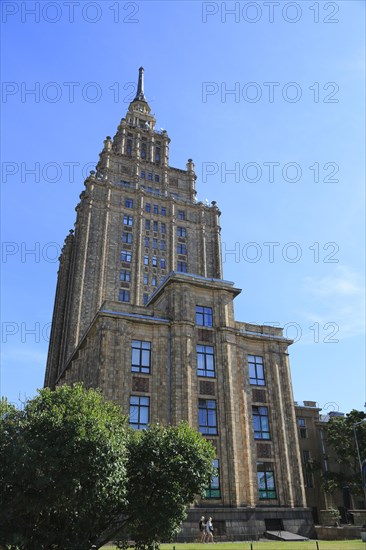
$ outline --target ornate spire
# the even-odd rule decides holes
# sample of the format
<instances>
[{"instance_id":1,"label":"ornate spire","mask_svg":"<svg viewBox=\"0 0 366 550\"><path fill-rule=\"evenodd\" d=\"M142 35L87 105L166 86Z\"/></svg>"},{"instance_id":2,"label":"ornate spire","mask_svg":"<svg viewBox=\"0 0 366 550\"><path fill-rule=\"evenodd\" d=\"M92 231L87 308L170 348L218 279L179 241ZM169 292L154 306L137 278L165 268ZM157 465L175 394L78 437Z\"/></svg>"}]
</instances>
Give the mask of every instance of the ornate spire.
<instances>
[{"instance_id":1,"label":"ornate spire","mask_svg":"<svg viewBox=\"0 0 366 550\"><path fill-rule=\"evenodd\" d=\"M144 93L144 68L140 66L139 71L138 84L136 96L135 95L134 101L145 101L146 103L146 99Z\"/></svg>"}]
</instances>

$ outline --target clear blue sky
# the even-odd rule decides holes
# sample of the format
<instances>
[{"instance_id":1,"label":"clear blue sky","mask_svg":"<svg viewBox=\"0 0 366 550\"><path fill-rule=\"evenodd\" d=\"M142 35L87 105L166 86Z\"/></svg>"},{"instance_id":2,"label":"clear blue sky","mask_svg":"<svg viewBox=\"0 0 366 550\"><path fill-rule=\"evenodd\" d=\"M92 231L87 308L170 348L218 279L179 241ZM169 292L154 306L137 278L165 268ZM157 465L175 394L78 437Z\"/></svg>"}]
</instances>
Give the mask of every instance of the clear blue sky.
<instances>
[{"instance_id":1,"label":"clear blue sky","mask_svg":"<svg viewBox=\"0 0 366 550\"><path fill-rule=\"evenodd\" d=\"M224 276L244 290L234 303L237 320L284 325L288 336L298 341L289 349L295 400L316 400L324 411L363 409L365 401L364 296L364 184L365 152L364 71L365 5L364 1L312 2L186 2L104 2L2 2L2 347L1 390L11 401L33 396L43 382L56 281L58 255L64 239L75 220L75 208L86 174L96 163L106 135L113 136L133 94L139 66L144 66L146 95L159 123L170 135L170 164L184 169L188 158L195 160L199 200L216 200L221 210Z\"/></svg>"}]
</instances>

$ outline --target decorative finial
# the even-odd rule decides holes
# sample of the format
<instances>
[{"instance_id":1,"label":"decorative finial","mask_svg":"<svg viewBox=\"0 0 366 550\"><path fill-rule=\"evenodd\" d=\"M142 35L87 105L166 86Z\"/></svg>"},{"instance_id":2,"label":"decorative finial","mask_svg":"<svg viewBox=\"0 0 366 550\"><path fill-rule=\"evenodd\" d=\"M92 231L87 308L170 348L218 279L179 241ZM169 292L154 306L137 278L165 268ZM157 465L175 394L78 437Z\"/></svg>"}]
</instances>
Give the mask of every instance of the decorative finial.
<instances>
[{"instance_id":1,"label":"decorative finial","mask_svg":"<svg viewBox=\"0 0 366 550\"><path fill-rule=\"evenodd\" d=\"M138 100L141 101L145 101L146 103L146 99L144 93L144 68L140 66L139 71L138 84L136 96L135 95L134 101Z\"/></svg>"}]
</instances>

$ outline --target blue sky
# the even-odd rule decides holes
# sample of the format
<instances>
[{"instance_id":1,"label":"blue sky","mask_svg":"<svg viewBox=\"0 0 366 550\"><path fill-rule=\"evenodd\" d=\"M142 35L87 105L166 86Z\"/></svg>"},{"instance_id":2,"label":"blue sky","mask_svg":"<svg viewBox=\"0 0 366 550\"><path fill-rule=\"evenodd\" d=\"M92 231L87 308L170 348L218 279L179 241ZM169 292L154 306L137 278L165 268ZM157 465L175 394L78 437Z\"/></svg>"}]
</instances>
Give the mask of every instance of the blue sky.
<instances>
[{"instance_id":1,"label":"blue sky","mask_svg":"<svg viewBox=\"0 0 366 550\"><path fill-rule=\"evenodd\" d=\"M64 239L75 220L75 210L86 174L96 163L106 135L113 135L133 95L139 66L145 66L145 92L160 127L167 129L170 139L170 164L184 169L188 158L195 160L199 200L216 200L221 210L224 276L243 290L234 305L237 320L283 325L287 336L295 339L290 355L295 400L315 400L325 412L365 407L364 292L364 171L365 163L364 62L364 1L331 2L176 2L105 2L2 2L2 343L1 392L12 401L32 397L43 382L57 273L57 258Z\"/></svg>"}]
</instances>

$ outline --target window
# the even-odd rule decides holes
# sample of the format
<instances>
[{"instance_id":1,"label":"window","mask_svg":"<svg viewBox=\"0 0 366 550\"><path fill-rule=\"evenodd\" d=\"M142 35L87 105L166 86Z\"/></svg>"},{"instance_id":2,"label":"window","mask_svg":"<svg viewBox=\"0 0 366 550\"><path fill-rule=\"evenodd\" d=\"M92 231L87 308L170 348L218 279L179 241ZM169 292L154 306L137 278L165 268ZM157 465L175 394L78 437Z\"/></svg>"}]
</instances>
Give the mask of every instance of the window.
<instances>
[{"instance_id":1,"label":"window","mask_svg":"<svg viewBox=\"0 0 366 550\"><path fill-rule=\"evenodd\" d=\"M148 301L148 295L149 294L145 293L143 295L143 304L146 305Z\"/></svg>"},{"instance_id":2,"label":"window","mask_svg":"<svg viewBox=\"0 0 366 550\"><path fill-rule=\"evenodd\" d=\"M154 256L152 258L152 265L153 267L157 267L157 258L158 257Z\"/></svg>"},{"instance_id":3,"label":"window","mask_svg":"<svg viewBox=\"0 0 366 550\"><path fill-rule=\"evenodd\" d=\"M133 340L132 343L132 357L131 368L132 372L137 372L146 374L150 374L151 360L151 342L147 341Z\"/></svg>"},{"instance_id":4,"label":"window","mask_svg":"<svg viewBox=\"0 0 366 550\"><path fill-rule=\"evenodd\" d=\"M151 181L153 180L153 174L152 173L148 173L148 178L147 179Z\"/></svg>"},{"instance_id":5,"label":"window","mask_svg":"<svg viewBox=\"0 0 366 550\"><path fill-rule=\"evenodd\" d=\"M154 195L157 196L161 195L160 194L159 188L158 190L157 187L154 191Z\"/></svg>"},{"instance_id":6,"label":"window","mask_svg":"<svg viewBox=\"0 0 366 550\"><path fill-rule=\"evenodd\" d=\"M150 220L145 220L145 230L150 230Z\"/></svg>"},{"instance_id":7,"label":"window","mask_svg":"<svg viewBox=\"0 0 366 550\"><path fill-rule=\"evenodd\" d=\"M257 439L270 439L269 423L268 414L268 408L263 406L252 406L254 438Z\"/></svg>"},{"instance_id":8,"label":"window","mask_svg":"<svg viewBox=\"0 0 366 550\"><path fill-rule=\"evenodd\" d=\"M180 254L187 254L187 248L185 244L178 243L177 248L177 253Z\"/></svg>"},{"instance_id":9,"label":"window","mask_svg":"<svg viewBox=\"0 0 366 550\"><path fill-rule=\"evenodd\" d=\"M123 224L128 226L132 226L133 224L133 217L128 215L124 215L123 220Z\"/></svg>"},{"instance_id":10,"label":"window","mask_svg":"<svg viewBox=\"0 0 366 550\"><path fill-rule=\"evenodd\" d=\"M146 159L146 144L143 143L141 146L141 157L142 159Z\"/></svg>"},{"instance_id":11,"label":"window","mask_svg":"<svg viewBox=\"0 0 366 550\"><path fill-rule=\"evenodd\" d=\"M187 273L187 266L186 262L184 262L178 261L177 268L177 270L178 272Z\"/></svg>"},{"instance_id":12,"label":"window","mask_svg":"<svg viewBox=\"0 0 366 550\"><path fill-rule=\"evenodd\" d=\"M156 174L155 177L155 182L158 183L159 183L159 179L160 181L159 175Z\"/></svg>"},{"instance_id":13,"label":"window","mask_svg":"<svg viewBox=\"0 0 366 550\"><path fill-rule=\"evenodd\" d=\"M129 155L131 155L132 151L132 141L131 139L127 139L126 149L126 153Z\"/></svg>"},{"instance_id":14,"label":"window","mask_svg":"<svg viewBox=\"0 0 366 550\"><path fill-rule=\"evenodd\" d=\"M148 255L144 255L144 265L149 265L149 257Z\"/></svg>"},{"instance_id":15,"label":"window","mask_svg":"<svg viewBox=\"0 0 366 550\"><path fill-rule=\"evenodd\" d=\"M158 231L158 223L159 222L155 221L153 223L153 231L156 232Z\"/></svg>"},{"instance_id":16,"label":"window","mask_svg":"<svg viewBox=\"0 0 366 550\"><path fill-rule=\"evenodd\" d=\"M145 179L145 171L141 171L141 173L140 177L143 179Z\"/></svg>"},{"instance_id":17,"label":"window","mask_svg":"<svg viewBox=\"0 0 366 550\"><path fill-rule=\"evenodd\" d=\"M149 243L150 241L149 237L145 237L144 239L144 243L145 247L149 247Z\"/></svg>"},{"instance_id":18,"label":"window","mask_svg":"<svg viewBox=\"0 0 366 550\"><path fill-rule=\"evenodd\" d=\"M177 236L180 237L186 237L186 228L181 227L177 227Z\"/></svg>"},{"instance_id":19,"label":"window","mask_svg":"<svg viewBox=\"0 0 366 550\"><path fill-rule=\"evenodd\" d=\"M299 428L300 436L302 438L307 438L307 435L306 422L305 418L298 418L297 420Z\"/></svg>"},{"instance_id":20,"label":"window","mask_svg":"<svg viewBox=\"0 0 366 550\"><path fill-rule=\"evenodd\" d=\"M181 210L178 210L178 219L181 220L185 220L185 212Z\"/></svg>"},{"instance_id":21,"label":"window","mask_svg":"<svg viewBox=\"0 0 366 550\"><path fill-rule=\"evenodd\" d=\"M165 240L161 240L160 243L160 250L166 250L166 242Z\"/></svg>"},{"instance_id":22,"label":"window","mask_svg":"<svg viewBox=\"0 0 366 550\"><path fill-rule=\"evenodd\" d=\"M152 276L152 286L157 286L157 278L156 276Z\"/></svg>"},{"instance_id":23,"label":"window","mask_svg":"<svg viewBox=\"0 0 366 550\"><path fill-rule=\"evenodd\" d=\"M198 376L215 377L214 353L214 349L212 346L200 345L196 345L197 359L197 372Z\"/></svg>"},{"instance_id":24,"label":"window","mask_svg":"<svg viewBox=\"0 0 366 550\"><path fill-rule=\"evenodd\" d=\"M147 273L144 273L143 280L144 284L147 285L148 285L149 279L149 277Z\"/></svg>"},{"instance_id":25,"label":"window","mask_svg":"<svg viewBox=\"0 0 366 550\"><path fill-rule=\"evenodd\" d=\"M159 209L158 205L154 204L153 208L153 212L154 214L158 214L159 213Z\"/></svg>"},{"instance_id":26,"label":"window","mask_svg":"<svg viewBox=\"0 0 366 550\"><path fill-rule=\"evenodd\" d=\"M125 207L128 208L133 208L133 200L129 198L126 198L125 201Z\"/></svg>"},{"instance_id":27,"label":"window","mask_svg":"<svg viewBox=\"0 0 366 550\"><path fill-rule=\"evenodd\" d=\"M199 326L212 327L213 325L213 318L212 309L211 307L197 306L196 307L196 324Z\"/></svg>"},{"instance_id":28,"label":"window","mask_svg":"<svg viewBox=\"0 0 366 550\"><path fill-rule=\"evenodd\" d=\"M305 486L308 488L312 488L314 487L313 476L310 468L311 462L310 450L303 450L304 473L304 474Z\"/></svg>"},{"instance_id":29,"label":"window","mask_svg":"<svg viewBox=\"0 0 366 550\"><path fill-rule=\"evenodd\" d=\"M131 244L133 239L132 233L130 233L124 232L122 235L122 242L124 243Z\"/></svg>"},{"instance_id":30,"label":"window","mask_svg":"<svg viewBox=\"0 0 366 550\"><path fill-rule=\"evenodd\" d=\"M151 213L151 207L150 203L146 203L145 206L145 211L149 213L150 211Z\"/></svg>"},{"instance_id":31,"label":"window","mask_svg":"<svg viewBox=\"0 0 366 550\"><path fill-rule=\"evenodd\" d=\"M158 246L158 242L156 238L153 238L153 249L157 249Z\"/></svg>"},{"instance_id":32,"label":"window","mask_svg":"<svg viewBox=\"0 0 366 550\"><path fill-rule=\"evenodd\" d=\"M166 225L165 223L161 223L161 231L162 233L166 233Z\"/></svg>"},{"instance_id":33,"label":"window","mask_svg":"<svg viewBox=\"0 0 366 550\"><path fill-rule=\"evenodd\" d=\"M122 251L121 254L121 261L127 262L131 263L132 259L132 253L128 251Z\"/></svg>"},{"instance_id":34,"label":"window","mask_svg":"<svg viewBox=\"0 0 366 550\"><path fill-rule=\"evenodd\" d=\"M131 272L128 270L121 270L120 273L120 280L123 281L130 282L131 280Z\"/></svg>"},{"instance_id":35,"label":"window","mask_svg":"<svg viewBox=\"0 0 366 550\"><path fill-rule=\"evenodd\" d=\"M129 291L124 289L120 289L119 292L119 298L118 296L119 301L124 302L129 302L130 300L130 293Z\"/></svg>"},{"instance_id":36,"label":"window","mask_svg":"<svg viewBox=\"0 0 366 550\"><path fill-rule=\"evenodd\" d=\"M160 162L160 147L156 147L155 152L155 162Z\"/></svg>"},{"instance_id":37,"label":"window","mask_svg":"<svg viewBox=\"0 0 366 550\"><path fill-rule=\"evenodd\" d=\"M248 364L249 368L250 384L254 385L258 385L262 386L265 385L264 373L263 358L260 356L248 355Z\"/></svg>"},{"instance_id":38,"label":"window","mask_svg":"<svg viewBox=\"0 0 366 550\"><path fill-rule=\"evenodd\" d=\"M257 462L257 479L258 483L259 499L277 499L276 494L275 485L273 464L265 462Z\"/></svg>"},{"instance_id":39,"label":"window","mask_svg":"<svg viewBox=\"0 0 366 550\"><path fill-rule=\"evenodd\" d=\"M163 269L165 269L166 265L166 261L165 258L161 258L160 261L160 267Z\"/></svg>"},{"instance_id":40,"label":"window","mask_svg":"<svg viewBox=\"0 0 366 550\"><path fill-rule=\"evenodd\" d=\"M166 216L167 212L167 209L164 207L162 207L161 210L161 214L162 216Z\"/></svg>"},{"instance_id":41,"label":"window","mask_svg":"<svg viewBox=\"0 0 366 550\"><path fill-rule=\"evenodd\" d=\"M218 458L213 460L213 465L216 471L213 477L207 490L206 491L205 498L208 499L217 499L221 498L220 483L219 466L219 462Z\"/></svg>"},{"instance_id":42,"label":"window","mask_svg":"<svg viewBox=\"0 0 366 550\"><path fill-rule=\"evenodd\" d=\"M199 430L202 434L211 435L217 435L217 424L216 405L216 401L214 400L199 399Z\"/></svg>"},{"instance_id":43,"label":"window","mask_svg":"<svg viewBox=\"0 0 366 550\"><path fill-rule=\"evenodd\" d=\"M130 426L133 428L138 430L147 428L149 421L150 398L146 396L136 396L130 395Z\"/></svg>"}]
</instances>

